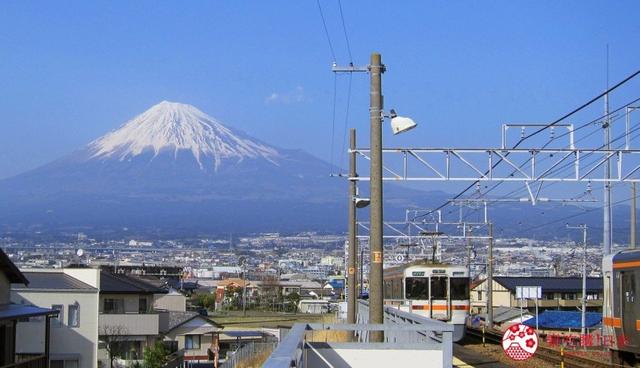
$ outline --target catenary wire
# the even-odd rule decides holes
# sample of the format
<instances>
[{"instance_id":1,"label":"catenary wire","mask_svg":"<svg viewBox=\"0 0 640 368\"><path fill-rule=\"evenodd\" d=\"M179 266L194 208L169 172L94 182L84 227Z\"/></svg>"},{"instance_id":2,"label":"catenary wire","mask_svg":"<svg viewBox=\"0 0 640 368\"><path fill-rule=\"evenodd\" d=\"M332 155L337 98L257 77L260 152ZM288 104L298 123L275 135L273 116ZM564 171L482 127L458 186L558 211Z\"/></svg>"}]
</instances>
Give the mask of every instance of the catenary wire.
<instances>
[{"instance_id":1,"label":"catenary wire","mask_svg":"<svg viewBox=\"0 0 640 368\"><path fill-rule=\"evenodd\" d=\"M587 107L604 96L607 95L635 77L640 74L640 70L636 71L612 87L609 88L604 92L600 94L568 113L528 135L520 139L512 148L518 148L525 140L530 138L551 127L556 125L567 118ZM451 201L459 198L470 189L474 187L479 181L475 181L451 199L447 201L432 211L436 211L441 209L448 205ZM492 165L491 169L493 169L503 161L502 158ZM428 213L417 216L415 218L426 216ZM505 156L505 157L509 155L508 151ZM483 175L487 175L489 171L488 171Z\"/></svg>"}]
</instances>

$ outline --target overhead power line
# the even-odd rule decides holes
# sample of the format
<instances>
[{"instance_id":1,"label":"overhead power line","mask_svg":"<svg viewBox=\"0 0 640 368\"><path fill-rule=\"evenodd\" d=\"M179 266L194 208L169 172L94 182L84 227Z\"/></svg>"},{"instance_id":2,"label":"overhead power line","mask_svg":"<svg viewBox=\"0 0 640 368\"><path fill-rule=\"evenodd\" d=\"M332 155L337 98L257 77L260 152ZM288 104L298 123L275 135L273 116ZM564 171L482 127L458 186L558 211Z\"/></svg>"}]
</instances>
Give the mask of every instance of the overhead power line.
<instances>
[{"instance_id":1,"label":"overhead power line","mask_svg":"<svg viewBox=\"0 0 640 368\"><path fill-rule=\"evenodd\" d=\"M552 122L543 126L529 135L523 137L512 147L513 149L517 148L526 140L538 134L547 129L556 125L571 116L582 110L606 95L612 92L640 74L640 70L637 70L615 85L609 88L604 92L591 99L585 103ZM479 182L479 179L471 184L451 199L429 212L415 217L417 218L426 216L447 206L453 200L455 200L461 197L469 190L476 186ZM491 166L492 170L503 161L502 157ZM484 174L485 175L489 174L489 170L487 170ZM506 157L509 155L509 151L504 156Z\"/></svg>"},{"instance_id":2,"label":"overhead power line","mask_svg":"<svg viewBox=\"0 0 640 368\"><path fill-rule=\"evenodd\" d=\"M328 43L332 57L333 62L336 63L336 55L334 51L333 45L329 34L326 22L320 1L321 0L316 0L317 5L319 10L319 13L321 17L324 30Z\"/></svg>"}]
</instances>

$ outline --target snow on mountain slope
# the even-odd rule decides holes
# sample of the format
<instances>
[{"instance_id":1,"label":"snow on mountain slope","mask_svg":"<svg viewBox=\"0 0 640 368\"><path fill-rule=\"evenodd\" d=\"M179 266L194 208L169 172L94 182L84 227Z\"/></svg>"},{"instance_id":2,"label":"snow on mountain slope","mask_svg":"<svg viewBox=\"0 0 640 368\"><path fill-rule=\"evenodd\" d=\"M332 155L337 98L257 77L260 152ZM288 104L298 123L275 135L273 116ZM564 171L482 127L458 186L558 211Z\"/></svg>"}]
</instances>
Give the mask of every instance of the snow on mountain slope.
<instances>
[{"instance_id":1,"label":"snow on mountain slope","mask_svg":"<svg viewBox=\"0 0 640 368\"><path fill-rule=\"evenodd\" d=\"M90 143L89 148L91 158L116 158L122 161L128 160L151 150L156 157L160 152L167 151L172 152L176 157L180 150L190 151L201 169L207 169L203 164L203 157L213 158L214 170L217 170L224 160L232 159L238 162L248 158L263 158L276 165L280 154L275 148L256 142L224 126L218 121L191 105L171 102L163 101L126 123L118 129Z\"/></svg>"}]
</instances>

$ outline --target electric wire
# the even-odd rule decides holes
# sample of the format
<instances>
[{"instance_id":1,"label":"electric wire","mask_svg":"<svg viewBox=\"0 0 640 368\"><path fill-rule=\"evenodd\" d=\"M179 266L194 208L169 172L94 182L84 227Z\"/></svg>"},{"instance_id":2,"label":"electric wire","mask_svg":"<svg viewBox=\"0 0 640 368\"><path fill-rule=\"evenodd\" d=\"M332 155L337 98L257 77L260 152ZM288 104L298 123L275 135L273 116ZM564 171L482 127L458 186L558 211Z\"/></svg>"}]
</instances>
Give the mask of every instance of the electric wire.
<instances>
[{"instance_id":1,"label":"electric wire","mask_svg":"<svg viewBox=\"0 0 640 368\"><path fill-rule=\"evenodd\" d=\"M353 61L350 44L348 35L345 23L341 1L342 0L338 0L339 9L342 26L348 52L350 64L353 65Z\"/></svg>"},{"instance_id":2,"label":"electric wire","mask_svg":"<svg viewBox=\"0 0 640 368\"><path fill-rule=\"evenodd\" d=\"M332 42L331 41L330 34L329 34L326 22L320 1L321 0L316 0L319 12L322 22L324 30L328 43L332 57L334 64L337 61Z\"/></svg>"},{"instance_id":3,"label":"electric wire","mask_svg":"<svg viewBox=\"0 0 640 368\"><path fill-rule=\"evenodd\" d=\"M640 74L640 70L637 70L615 85L609 88L604 92L600 94L568 113L528 135L521 138L512 148L513 149L517 148L526 140L559 123L569 117L589 106L596 101L612 92L635 77ZM431 211L437 211L447 206L451 201L459 198L481 181L477 180L471 184L451 199ZM497 162L492 165L490 169L493 169L503 161L501 157ZM427 215L427 213L416 217L422 217ZM505 155L506 158L509 154L508 152ZM486 175L490 172L488 171L483 175Z\"/></svg>"},{"instance_id":4,"label":"electric wire","mask_svg":"<svg viewBox=\"0 0 640 368\"><path fill-rule=\"evenodd\" d=\"M613 121L609 120L610 116L631 105L640 100L640 97L623 105L606 115L600 117L584 124L572 130L574 132L599 122L607 118L611 124L621 119L625 116L617 116ZM575 162L568 162L548 172L548 174L565 171L566 169L573 168ZM498 200L508 198L517 193L525 192L526 188L519 187L498 198ZM600 131L600 127L575 141L574 145L589 138L596 133ZM610 141L612 143L626 137L640 128L636 127ZM479 196L485 196L505 181L500 181L492 186L489 190L479 193ZM554 140L571 133L568 131L563 134L552 138L541 148L545 148ZM476 208L466 213L463 218L464 221L470 216L478 212L480 208ZM595 159L586 163L586 168L600 159L597 155ZM581 157L583 160L596 152L592 151ZM530 158L518 167L521 169L532 159ZM539 163L551 158L549 156L537 161ZM551 182L547 187L550 187L560 182ZM617 146L616 149L619 149L626 145L626 143ZM576 199L580 199L586 195L586 191L581 195ZM603 145L595 150L603 149L606 145ZM629 140L633 140L640 135L636 135ZM533 183L537 182L541 179L539 178L531 182ZM514 170L511 174L515 174L518 170ZM545 184L543 179L541 185ZM451 210L447 213L449 214L454 210ZM569 177L570 173L564 177ZM488 200L490 203L492 200Z\"/></svg>"},{"instance_id":5,"label":"electric wire","mask_svg":"<svg viewBox=\"0 0 640 368\"><path fill-rule=\"evenodd\" d=\"M343 137L341 152L341 167L344 167L345 163L346 155L346 149L347 133L349 118L352 87L352 74L354 73L349 73L349 74L346 103L344 122Z\"/></svg>"},{"instance_id":6,"label":"electric wire","mask_svg":"<svg viewBox=\"0 0 640 368\"><path fill-rule=\"evenodd\" d=\"M336 111L337 89L337 77L334 72L333 90L332 109L332 126L331 133L330 156L330 170L334 170L334 152L335 130ZM331 172L330 175L334 175Z\"/></svg>"}]
</instances>

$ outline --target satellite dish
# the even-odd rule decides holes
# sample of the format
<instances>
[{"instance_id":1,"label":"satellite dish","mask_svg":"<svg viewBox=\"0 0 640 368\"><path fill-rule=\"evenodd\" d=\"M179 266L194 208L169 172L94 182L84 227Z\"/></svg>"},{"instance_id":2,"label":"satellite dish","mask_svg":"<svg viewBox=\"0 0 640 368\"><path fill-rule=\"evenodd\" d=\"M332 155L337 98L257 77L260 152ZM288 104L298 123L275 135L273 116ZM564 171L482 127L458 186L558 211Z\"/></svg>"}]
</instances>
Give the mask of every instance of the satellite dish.
<instances>
[{"instance_id":1,"label":"satellite dish","mask_svg":"<svg viewBox=\"0 0 640 368\"><path fill-rule=\"evenodd\" d=\"M79 257L82 257L84 253L83 249L79 249L76 251L76 255Z\"/></svg>"}]
</instances>

